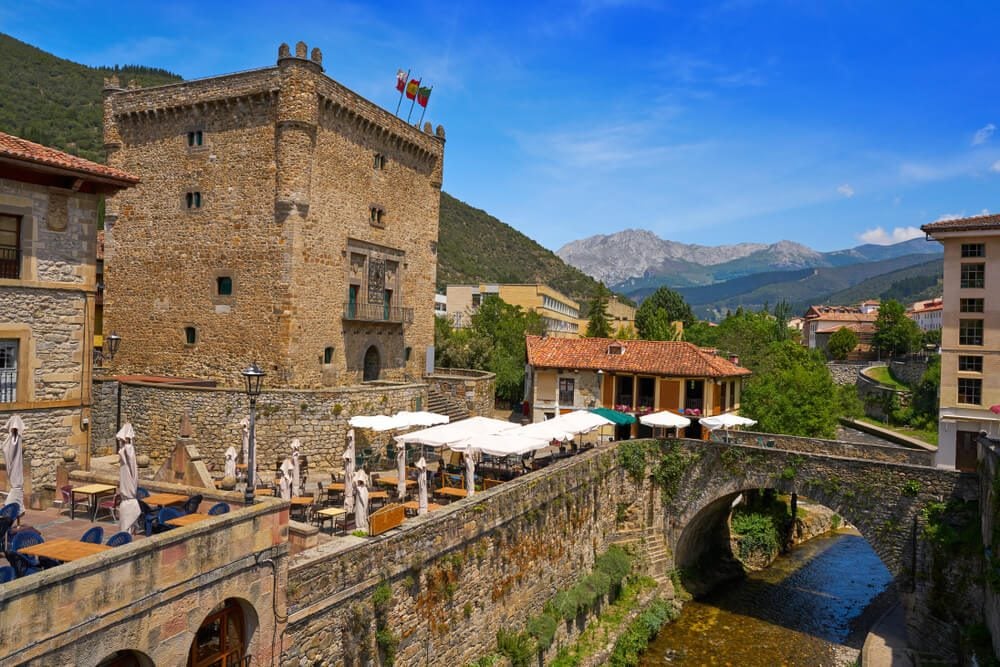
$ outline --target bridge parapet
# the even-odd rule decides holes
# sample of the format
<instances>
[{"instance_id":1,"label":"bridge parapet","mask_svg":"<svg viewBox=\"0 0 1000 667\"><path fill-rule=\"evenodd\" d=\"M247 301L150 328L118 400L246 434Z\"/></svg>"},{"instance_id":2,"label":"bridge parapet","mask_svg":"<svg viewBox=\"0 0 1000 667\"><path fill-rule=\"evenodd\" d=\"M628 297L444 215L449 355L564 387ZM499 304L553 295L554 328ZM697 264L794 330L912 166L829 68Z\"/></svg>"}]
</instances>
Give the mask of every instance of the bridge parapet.
<instances>
[{"instance_id":1,"label":"bridge parapet","mask_svg":"<svg viewBox=\"0 0 1000 667\"><path fill-rule=\"evenodd\" d=\"M728 437L732 444L778 449L795 452L835 456L849 458L933 467L934 463L934 452L887 445L878 445L778 434L747 432L732 432L728 434L717 431L713 433L713 442Z\"/></svg>"}]
</instances>

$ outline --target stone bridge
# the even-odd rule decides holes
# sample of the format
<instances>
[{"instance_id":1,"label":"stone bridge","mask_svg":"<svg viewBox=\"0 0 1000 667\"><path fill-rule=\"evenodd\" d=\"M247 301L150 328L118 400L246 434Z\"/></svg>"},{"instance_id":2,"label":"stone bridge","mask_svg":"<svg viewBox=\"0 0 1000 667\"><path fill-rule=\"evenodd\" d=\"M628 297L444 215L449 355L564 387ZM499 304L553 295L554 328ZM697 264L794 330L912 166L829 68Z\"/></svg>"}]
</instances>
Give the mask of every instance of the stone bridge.
<instances>
[{"instance_id":1,"label":"stone bridge","mask_svg":"<svg viewBox=\"0 0 1000 667\"><path fill-rule=\"evenodd\" d=\"M730 554L728 518L733 501L744 491L772 488L783 494L798 494L834 510L858 529L894 576L905 580L912 570L920 548L921 510L930 503L955 498L974 501L979 495L977 476L923 465L925 453L891 447L753 434L743 442L706 442L698 440L643 441L639 444L621 443L620 461L632 475L642 470L641 451L652 487L659 487L663 501L647 503L646 524L651 528L662 520L666 545L673 554L673 566L683 573L718 560L720 554Z\"/></svg>"}]
</instances>

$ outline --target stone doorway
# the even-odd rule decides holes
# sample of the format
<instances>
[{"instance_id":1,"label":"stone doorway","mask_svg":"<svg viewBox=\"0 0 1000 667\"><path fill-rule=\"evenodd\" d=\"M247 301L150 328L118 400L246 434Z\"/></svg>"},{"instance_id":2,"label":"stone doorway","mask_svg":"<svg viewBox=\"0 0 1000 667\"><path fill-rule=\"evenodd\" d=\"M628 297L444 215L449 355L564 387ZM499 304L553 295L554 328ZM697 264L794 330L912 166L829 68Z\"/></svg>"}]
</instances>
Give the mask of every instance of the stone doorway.
<instances>
[{"instance_id":1,"label":"stone doorway","mask_svg":"<svg viewBox=\"0 0 1000 667\"><path fill-rule=\"evenodd\" d=\"M379 379L380 369L380 357L379 352L376 346L372 345L368 349L365 354L364 360L363 381L373 381Z\"/></svg>"}]
</instances>

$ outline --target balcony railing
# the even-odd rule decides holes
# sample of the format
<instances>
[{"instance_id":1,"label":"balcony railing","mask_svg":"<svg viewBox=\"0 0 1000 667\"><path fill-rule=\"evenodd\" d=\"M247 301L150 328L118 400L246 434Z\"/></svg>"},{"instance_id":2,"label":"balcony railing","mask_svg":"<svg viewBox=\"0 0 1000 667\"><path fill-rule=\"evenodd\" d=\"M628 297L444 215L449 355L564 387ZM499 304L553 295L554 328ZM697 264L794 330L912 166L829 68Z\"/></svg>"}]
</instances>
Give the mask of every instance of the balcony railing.
<instances>
[{"instance_id":1,"label":"balcony railing","mask_svg":"<svg viewBox=\"0 0 1000 667\"><path fill-rule=\"evenodd\" d=\"M344 312L343 319L348 320L375 322L385 322L411 324L413 320L413 309L391 306L384 304L357 303L347 302L344 306Z\"/></svg>"},{"instance_id":2,"label":"balcony railing","mask_svg":"<svg viewBox=\"0 0 1000 667\"><path fill-rule=\"evenodd\" d=\"M5 246L0 246L0 278L5 279L16 279L20 278L20 264L19 249L15 247Z\"/></svg>"},{"instance_id":3,"label":"balcony railing","mask_svg":"<svg viewBox=\"0 0 1000 667\"><path fill-rule=\"evenodd\" d=\"M0 369L0 403L10 403L16 401L16 393L17 373L17 369Z\"/></svg>"}]
</instances>

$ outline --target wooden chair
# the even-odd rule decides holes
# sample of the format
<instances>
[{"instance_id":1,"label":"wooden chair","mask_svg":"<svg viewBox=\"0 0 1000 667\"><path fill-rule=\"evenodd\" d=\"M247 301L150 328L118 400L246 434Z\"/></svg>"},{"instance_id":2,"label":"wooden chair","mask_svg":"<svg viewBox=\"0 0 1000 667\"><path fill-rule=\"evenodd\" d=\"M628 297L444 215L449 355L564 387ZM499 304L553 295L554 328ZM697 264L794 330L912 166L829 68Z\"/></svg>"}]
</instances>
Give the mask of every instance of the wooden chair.
<instances>
[{"instance_id":1,"label":"wooden chair","mask_svg":"<svg viewBox=\"0 0 1000 667\"><path fill-rule=\"evenodd\" d=\"M496 486L503 484L502 480L493 479L489 478L483 478L483 490L487 490Z\"/></svg>"},{"instance_id":2,"label":"wooden chair","mask_svg":"<svg viewBox=\"0 0 1000 667\"><path fill-rule=\"evenodd\" d=\"M405 519L405 510L402 504L393 504L385 506L369 516L370 529L369 536L376 536L401 525Z\"/></svg>"}]
</instances>

